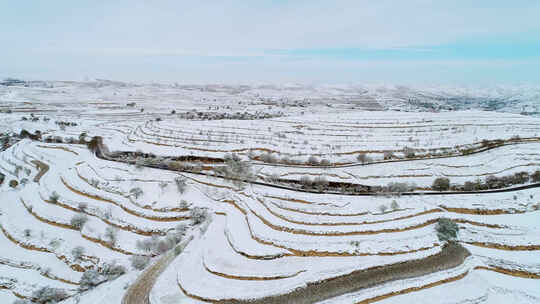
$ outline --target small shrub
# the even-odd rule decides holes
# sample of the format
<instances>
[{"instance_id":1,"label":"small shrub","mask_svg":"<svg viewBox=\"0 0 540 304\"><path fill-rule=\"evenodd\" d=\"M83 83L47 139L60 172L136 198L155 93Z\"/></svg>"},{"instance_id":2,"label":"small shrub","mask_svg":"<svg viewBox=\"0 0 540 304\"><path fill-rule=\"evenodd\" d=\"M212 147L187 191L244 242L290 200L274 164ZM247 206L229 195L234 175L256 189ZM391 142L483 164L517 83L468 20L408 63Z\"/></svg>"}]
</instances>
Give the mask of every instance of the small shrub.
<instances>
[{"instance_id":1,"label":"small shrub","mask_svg":"<svg viewBox=\"0 0 540 304\"><path fill-rule=\"evenodd\" d=\"M57 192L53 191L53 193L49 196L49 200L54 203L57 203L58 202L59 196Z\"/></svg>"},{"instance_id":2,"label":"small shrub","mask_svg":"<svg viewBox=\"0 0 540 304\"><path fill-rule=\"evenodd\" d=\"M536 170L531 176L532 181L535 182L539 182L540 180L540 170Z\"/></svg>"},{"instance_id":3,"label":"small shrub","mask_svg":"<svg viewBox=\"0 0 540 304\"><path fill-rule=\"evenodd\" d=\"M187 209L189 207L189 203L185 200L184 199L180 201L179 206L180 209Z\"/></svg>"},{"instance_id":4,"label":"small shrub","mask_svg":"<svg viewBox=\"0 0 540 304\"><path fill-rule=\"evenodd\" d=\"M115 246L117 241L117 239L118 229L114 227L108 225L105 231L105 239L109 242L111 246Z\"/></svg>"},{"instance_id":5,"label":"small shrub","mask_svg":"<svg viewBox=\"0 0 540 304\"><path fill-rule=\"evenodd\" d=\"M324 190L328 187L329 183L326 178L327 177L321 176L317 176L313 181L313 186L317 188L319 191L323 191Z\"/></svg>"},{"instance_id":6,"label":"small shrub","mask_svg":"<svg viewBox=\"0 0 540 304\"><path fill-rule=\"evenodd\" d=\"M141 188L137 187L135 188L133 188L129 191L130 195L134 196L137 199L142 195L144 194L143 190Z\"/></svg>"},{"instance_id":7,"label":"small shrub","mask_svg":"<svg viewBox=\"0 0 540 304\"><path fill-rule=\"evenodd\" d=\"M37 290L32 293L32 298L36 299L35 302L41 304L46 304L55 303L59 302L68 297L68 296L67 292L62 289L49 287L47 286L48 287L43 287Z\"/></svg>"},{"instance_id":8,"label":"small shrub","mask_svg":"<svg viewBox=\"0 0 540 304\"><path fill-rule=\"evenodd\" d=\"M446 241L451 240L456 238L458 233L459 229L458 225L453 221L451 219L445 218L439 218L438 222L436 227L437 235L440 241Z\"/></svg>"},{"instance_id":9,"label":"small shrub","mask_svg":"<svg viewBox=\"0 0 540 304\"><path fill-rule=\"evenodd\" d=\"M59 247L61 244L60 240L56 239L49 241L49 246L50 246L55 249ZM43 234L42 235L43 237Z\"/></svg>"},{"instance_id":10,"label":"small shrub","mask_svg":"<svg viewBox=\"0 0 540 304\"><path fill-rule=\"evenodd\" d=\"M514 174L511 178L513 184L522 184L527 183L530 179L529 173L525 171L521 171L523 172L518 172Z\"/></svg>"},{"instance_id":11,"label":"small shrub","mask_svg":"<svg viewBox=\"0 0 540 304\"><path fill-rule=\"evenodd\" d=\"M279 174L275 173L272 173L271 175L267 177L268 181L272 183L278 183L280 179L280 178Z\"/></svg>"},{"instance_id":12,"label":"small shrub","mask_svg":"<svg viewBox=\"0 0 540 304\"><path fill-rule=\"evenodd\" d=\"M20 184L24 186L25 185L27 184L29 180L26 178L22 178L20 182Z\"/></svg>"},{"instance_id":13,"label":"small shrub","mask_svg":"<svg viewBox=\"0 0 540 304\"><path fill-rule=\"evenodd\" d=\"M387 209L387 206L385 205L381 205L377 208L382 212L380 213L384 213Z\"/></svg>"},{"instance_id":14,"label":"small shrub","mask_svg":"<svg viewBox=\"0 0 540 304\"><path fill-rule=\"evenodd\" d=\"M81 132L78 138L79 139L79 143L83 144L87 143L86 142L87 133L86 132L82 132L82 134Z\"/></svg>"},{"instance_id":15,"label":"small shrub","mask_svg":"<svg viewBox=\"0 0 540 304\"><path fill-rule=\"evenodd\" d=\"M106 280L104 277L102 277L99 272L93 269L89 269L91 270L86 270L81 277L80 282L80 289L83 290L87 290L93 288Z\"/></svg>"},{"instance_id":16,"label":"small shrub","mask_svg":"<svg viewBox=\"0 0 540 304\"><path fill-rule=\"evenodd\" d=\"M107 210L103 212L103 217L108 220L111 219L112 215L112 210L110 206L108 209L107 207Z\"/></svg>"},{"instance_id":17,"label":"small shrub","mask_svg":"<svg viewBox=\"0 0 540 304\"><path fill-rule=\"evenodd\" d=\"M88 205L86 202L80 202L78 205L78 209L81 211L85 211L87 209Z\"/></svg>"},{"instance_id":18,"label":"small shrub","mask_svg":"<svg viewBox=\"0 0 540 304\"><path fill-rule=\"evenodd\" d=\"M88 220L88 218L86 215L82 214L76 214L71 218L70 223L73 226L77 229L81 231L83 227Z\"/></svg>"},{"instance_id":19,"label":"small shrub","mask_svg":"<svg viewBox=\"0 0 540 304\"><path fill-rule=\"evenodd\" d=\"M227 161L241 161L241 158L237 155L239 154L233 153L227 153L226 155L225 153L224 160Z\"/></svg>"},{"instance_id":20,"label":"small shrub","mask_svg":"<svg viewBox=\"0 0 540 304\"><path fill-rule=\"evenodd\" d=\"M159 254L162 254L166 252L170 249L172 248L173 244L166 239L162 239L158 241L156 249Z\"/></svg>"},{"instance_id":21,"label":"small shrub","mask_svg":"<svg viewBox=\"0 0 540 304\"><path fill-rule=\"evenodd\" d=\"M319 159L315 156L313 155L308 158L307 163L311 165L319 165L320 163Z\"/></svg>"},{"instance_id":22,"label":"small shrub","mask_svg":"<svg viewBox=\"0 0 540 304\"><path fill-rule=\"evenodd\" d=\"M76 246L78 247L74 247L71 252L75 260L80 260L82 256L83 256L85 252L85 248L81 246Z\"/></svg>"},{"instance_id":23,"label":"small shrub","mask_svg":"<svg viewBox=\"0 0 540 304\"><path fill-rule=\"evenodd\" d=\"M116 264L116 261L112 261L114 262L104 264L101 271L101 274L106 276L110 278L114 278L124 274L126 273L126 270L124 266Z\"/></svg>"},{"instance_id":24,"label":"small shrub","mask_svg":"<svg viewBox=\"0 0 540 304\"><path fill-rule=\"evenodd\" d=\"M98 136L95 136L91 138L91 139L87 144L88 149L94 153L96 153L103 141L102 137Z\"/></svg>"},{"instance_id":25,"label":"small shrub","mask_svg":"<svg viewBox=\"0 0 540 304\"><path fill-rule=\"evenodd\" d=\"M395 155L390 151L385 151L383 155L384 160L389 160L395 158Z\"/></svg>"},{"instance_id":26,"label":"small shrub","mask_svg":"<svg viewBox=\"0 0 540 304\"><path fill-rule=\"evenodd\" d=\"M274 154L270 153L267 152L267 153L261 155L260 157L261 161L265 162L266 163L275 163L279 160L278 159Z\"/></svg>"},{"instance_id":27,"label":"small shrub","mask_svg":"<svg viewBox=\"0 0 540 304\"><path fill-rule=\"evenodd\" d=\"M322 159L320 162L320 165L323 166L329 166L331 165L330 161L326 159Z\"/></svg>"},{"instance_id":28,"label":"small shrub","mask_svg":"<svg viewBox=\"0 0 540 304\"><path fill-rule=\"evenodd\" d=\"M417 155L415 155L415 150L409 147L406 146L403 148L403 152L406 158L413 158Z\"/></svg>"},{"instance_id":29,"label":"small shrub","mask_svg":"<svg viewBox=\"0 0 540 304\"><path fill-rule=\"evenodd\" d=\"M466 191L473 191L478 189L479 188L479 184L478 186L475 182L472 182L468 181L464 183L463 189Z\"/></svg>"},{"instance_id":30,"label":"small shrub","mask_svg":"<svg viewBox=\"0 0 540 304\"><path fill-rule=\"evenodd\" d=\"M151 236L153 237L142 240L138 240L136 243L136 247L141 250L146 252L150 252L155 251L155 249L157 246L158 238L155 236Z\"/></svg>"},{"instance_id":31,"label":"small shrub","mask_svg":"<svg viewBox=\"0 0 540 304\"><path fill-rule=\"evenodd\" d=\"M471 154L475 152L475 148L474 147L470 147L468 148L464 148L460 150L461 154L463 155L467 155Z\"/></svg>"},{"instance_id":32,"label":"small shrub","mask_svg":"<svg viewBox=\"0 0 540 304\"><path fill-rule=\"evenodd\" d=\"M185 191L187 186L186 179L187 178L182 177L178 176L180 177L176 177L174 180L177 187L178 192L181 194L183 194Z\"/></svg>"},{"instance_id":33,"label":"small shrub","mask_svg":"<svg viewBox=\"0 0 540 304\"><path fill-rule=\"evenodd\" d=\"M414 184L410 184L403 182L391 182L387 184L386 190L389 192L397 193L401 193L409 191L413 191L416 186Z\"/></svg>"},{"instance_id":34,"label":"small shrub","mask_svg":"<svg viewBox=\"0 0 540 304\"><path fill-rule=\"evenodd\" d=\"M359 154L358 155L356 159L358 159L356 160L363 164L373 161L372 160L369 156L368 157L366 153L361 153Z\"/></svg>"},{"instance_id":35,"label":"small shrub","mask_svg":"<svg viewBox=\"0 0 540 304\"><path fill-rule=\"evenodd\" d=\"M18 185L19 184L17 180L10 180L9 185L11 188L16 188Z\"/></svg>"},{"instance_id":36,"label":"small shrub","mask_svg":"<svg viewBox=\"0 0 540 304\"><path fill-rule=\"evenodd\" d=\"M225 166L216 168L218 173L228 178L244 180L249 180L253 178L253 174L252 172L251 165L247 162L241 161L239 157L235 154L230 155L225 155Z\"/></svg>"},{"instance_id":37,"label":"small shrub","mask_svg":"<svg viewBox=\"0 0 540 304\"><path fill-rule=\"evenodd\" d=\"M207 210L199 207L194 207L190 212L191 221L193 225L197 225L202 223L206 221L207 220L209 215Z\"/></svg>"},{"instance_id":38,"label":"small shrub","mask_svg":"<svg viewBox=\"0 0 540 304\"><path fill-rule=\"evenodd\" d=\"M486 187L490 189L498 188L503 186L501 181L498 177L493 175L490 175L486 177L485 181Z\"/></svg>"},{"instance_id":39,"label":"small shrub","mask_svg":"<svg viewBox=\"0 0 540 304\"><path fill-rule=\"evenodd\" d=\"M449 189L450 187L450 181L448 178L442 177L440 177L435 179L432 185L432 189L438 191L445 191Z\"/></svg>"},{"instance_id":40,"label":"small shrub","mask_svg":"<svg viewBox=\"0 0 540 304\"><path fill-rule=\"evenodd\" d=\"M143 270L148 264L150 260L151 259L147 256L138 255L134 255L130 257L131 263L131 265L134 269L139 270Z\"/></svg>"},{"instance_id":41,"label":"small shrub","mask_svg":"<svg viewBox=\"0 0 540 304\"><path fill-rule=\"evenodd\" d=\"M91 185L96 188L99 186L99 180L98 180L94 178L93 177L90 181L90 185Z\"/></svg>"},{"instance_id":42,"label":"small shrub","mask_svg":"<svg viewBox=\"0 0 540 304\"><path fill-rule=\"evenodd\" d=\"M302 186L305 187L311 187L312 183L312 181L309 176L302 176L299 181Z\"/></svg>"}]
</instances>

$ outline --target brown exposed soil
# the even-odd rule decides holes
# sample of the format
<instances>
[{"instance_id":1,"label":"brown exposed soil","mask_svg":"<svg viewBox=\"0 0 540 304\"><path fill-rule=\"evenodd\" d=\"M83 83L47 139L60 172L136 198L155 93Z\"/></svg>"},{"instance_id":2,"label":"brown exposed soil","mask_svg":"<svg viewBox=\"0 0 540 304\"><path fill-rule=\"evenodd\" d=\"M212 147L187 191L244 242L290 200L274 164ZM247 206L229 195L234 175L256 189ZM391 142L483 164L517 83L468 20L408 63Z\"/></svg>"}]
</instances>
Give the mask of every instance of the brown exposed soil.
<instances>
[{"instance_id":1,"label":"brown exposed soil","mask_svg":"<svg viewBox=\"0 0 540 304\"><path fill-rule=\"evenodd\" d=\"M53 146L37 145L37 146L41 148L54 149L62 150L68 152L72 153L76 155L80 155L78 153L66 147L62 146Z\"/></svg>"},{"instance_id":2,"label":"brown exposed soil","mask_svg":"<svg viewBox=\"0 0 540 304\"><path fill-rule=\"evenodd\" d=\"M490 267L482 266L477 266L473 269L479 269L492 271L500 273L507 275L524 278L533 279L540 279L540 274L523 271L519 270L515 270L507 269L495 266L488 266Z\"/></svg>"},{"instance_id":3,"label":"brown exposed soil","mask_svg":"<svg viewBox=\"0 0 540 304\"><path fill-rule=\"evenodd\" d=\"M39 171L37 175L34 178L34 182L39 183L39 182L41 178L49 169L49 165L38 160L32 160L31 162L35 165Z\"/></svg>"},{"instance_id":4,"label":"brown exposed soil","mask_svg":"<svg viewBox=\"0 0 540 304\"><path fill-rule=\"evenodd\" d=\"M213 270L209 269L203 260L203 264L206 271L215 275L230 279L241 280L260 281L264 281L289 278L296 276L305 271L298 271L298 272L291 275L285 276L286 275L280 276L273 276L269 277L259 276L239 276L223 273Z\"/></svg>"},{"instance_id":5,"label":"brown exposed soil","mask_svg":"<svg viewBox=\"0 0 540 304\"><path fill-rule=\"evenodd\" d=\"M540 245L508 245L495 243L479 242L465 242L465 243L481 247L488 248L503 250L510 251L533 251L540 250Z\"/></svg>"},{"instance_id":6,"label":"brown exposed soil","mask_svg":"<svg viewBox=\"0 0 540 304\"><path fill-rule=\"evenodd\" d=\"M365 215L369 213L369 212L350 213L348 214L335 213L325 212L321 212L307 211L299 209L293 208L284 207L274 202L271 202L273 205L280 209L298 213L306 214L310 215L327 216L341 217L360 216Z\"/></svg>"},{"instance_id":7,"label":"brown exposed soil","mask_svg":"<svg viewBox=\"0 0 540 304\"><path fill-rule=\"evenodd\" d=\"M460 208L456 208L443 206L439 206L442 208L450 212L464 214L485 215L495 215L508 214L523 213L526 211L517 210L495 209L480 209Z\"/></svg>"}]
</instances>

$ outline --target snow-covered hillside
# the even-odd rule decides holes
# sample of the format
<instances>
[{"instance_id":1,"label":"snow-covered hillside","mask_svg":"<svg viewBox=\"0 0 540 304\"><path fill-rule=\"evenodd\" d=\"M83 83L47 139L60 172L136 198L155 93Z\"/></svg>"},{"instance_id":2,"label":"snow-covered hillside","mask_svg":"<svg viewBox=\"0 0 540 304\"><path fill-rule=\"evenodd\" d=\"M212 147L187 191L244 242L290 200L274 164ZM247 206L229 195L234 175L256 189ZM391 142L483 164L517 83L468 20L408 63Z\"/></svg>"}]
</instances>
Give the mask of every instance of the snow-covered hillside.
<instances>
[{"instance_id":1,"label":"snow-covered hillside","mask_svg":"<svg viewBox=\"0 0 540 304\"><path fill-rule=\"evenodd\" d=\"M123 303L374 303L539 303L540 277L540 121L538 114L540 87L469 88L338 85L329 86L275 85L230 86L222 85L133 84L100 80L91 82L25 82L0 88L0 303L44 303L49 300L66 304Z\"/></svg>"}]
</instances>

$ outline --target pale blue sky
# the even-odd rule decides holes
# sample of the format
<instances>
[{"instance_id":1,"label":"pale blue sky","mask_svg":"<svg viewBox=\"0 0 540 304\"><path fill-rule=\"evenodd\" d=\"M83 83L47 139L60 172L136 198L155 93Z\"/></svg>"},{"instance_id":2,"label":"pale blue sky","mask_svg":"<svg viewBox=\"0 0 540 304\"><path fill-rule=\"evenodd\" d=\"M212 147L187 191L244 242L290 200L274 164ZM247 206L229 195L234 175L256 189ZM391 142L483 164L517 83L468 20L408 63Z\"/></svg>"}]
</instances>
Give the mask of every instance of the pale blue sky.
<instances>
[{"instance_id":1,"label":"pale blue sky","mask_svg":"<svg viewBox=\"0 0 540 304\"><path fill-rule=\"evenodd\" d=\"M81 80L85 77L133 81L173 81L183 83L217 82L222 83L279 82L373 82L408 83L540 83L540 1L483 1L378 0L374 1L350 0L319 1L315 0L295 1L135 1L29 1L0 0L0 77L12 76L33 79L60 79Z\"/></svg>"}]
</instances>

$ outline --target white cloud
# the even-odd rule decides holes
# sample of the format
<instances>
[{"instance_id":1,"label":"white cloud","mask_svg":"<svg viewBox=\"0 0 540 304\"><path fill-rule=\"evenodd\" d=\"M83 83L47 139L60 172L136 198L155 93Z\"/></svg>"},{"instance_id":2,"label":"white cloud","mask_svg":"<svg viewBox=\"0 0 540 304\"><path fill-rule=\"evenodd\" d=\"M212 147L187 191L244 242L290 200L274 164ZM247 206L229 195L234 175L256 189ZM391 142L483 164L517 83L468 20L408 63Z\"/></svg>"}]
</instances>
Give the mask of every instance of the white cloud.
<instances>
[{"instance_id":1,"label":"white cloud","mask_svg":"<svg viewBox=\"0 0 540 304\"><path fill-rule=\"evenodd\" d=\"M402 1L388 0L368 1L364 0L306 1L235 1L231 0L209 1L114 1L96 4L94 8L63 11L52 4L49 10L45 6L43 13L48 15L48 24L20 25L29 31L24 35L19 35L14 39L31 43L61 48L134 49L158 49L208 53L216 52L233 54L268 49L278 49L350 47L372 48L414 47L453 42L462 39L471 39L488 36L506 36L524 32L533 33L540 31L540 1L438 1L416 0ZM64 5L78 6L70 2ZM59 10L58 15L54 15L55 10Z\"/></svg>"},{"instance_id":2,"label":"white cloud","mask_svg":"<svg viewBox=\"0 0 540 304\"><path fill-rule=\"evenodd\" d=\"M405 48L409 51L430 52L430 47L462 41L516 39L538 39L532 36L540 31L540 1L464 0L446 1L412 0L407 1L385 0L372 1L358 0L241 1L237 0L173 1L151 1L120 0L88 2L62 1L43 2L39 5L24 1L0 4L0 19L8 21L0 29L1 55L0 70L39 75L48 75L52 78L69 78L87 74L120 79L138 76L159 79L189 78L214 81L218 78L243 79L368 79L370 74L379 78L430 79L449 69L465 69L502 69L517 77L510 68L511 64L521 65L518 59L503 64L491 61L442 62L416 61L356 61L350 62L305 56L289 56L280 50L320 48L398 49ZM223 61L215 61L212 57L222 57ZM415 70L418 65L424 72ZM234 64L234 69L224 68Z\"/></svg>"}]
</instances>

